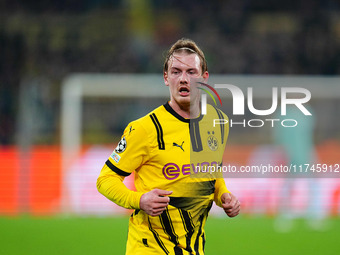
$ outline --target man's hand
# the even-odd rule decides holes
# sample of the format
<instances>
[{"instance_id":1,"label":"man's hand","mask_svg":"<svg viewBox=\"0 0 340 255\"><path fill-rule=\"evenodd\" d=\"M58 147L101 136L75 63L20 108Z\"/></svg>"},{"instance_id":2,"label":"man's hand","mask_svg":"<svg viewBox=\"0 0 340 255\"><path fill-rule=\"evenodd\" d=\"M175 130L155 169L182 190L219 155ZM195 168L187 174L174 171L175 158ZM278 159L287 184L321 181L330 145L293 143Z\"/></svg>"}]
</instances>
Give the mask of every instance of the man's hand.
<instances>
[{"instance_id":1,"label":"man's hand","mask_svg":"<svg viewBox=\"0 0 340 255\"><path fill-rule=\"evenodd\" d=\"M233 194L229 193L223 193L221 197L222 205L223 208L226 214L230 217L234 217L238 215L240 211L240 203L239 201Z\"/></svg>"},{"instance_id":2,"label":"man's hand","mask_svg":"<svg viewBox=\"0 0 340 255\"><path fill-rule=\"evenodd\" d=\"M140 201L140 208L148 214L148 215L153 216L157 216L161 214L166 208L169 205L170 199L168 196L172 194L172 191L161 190L159 189L154 189L142 195Z\"/></svg>"}]
</instances>

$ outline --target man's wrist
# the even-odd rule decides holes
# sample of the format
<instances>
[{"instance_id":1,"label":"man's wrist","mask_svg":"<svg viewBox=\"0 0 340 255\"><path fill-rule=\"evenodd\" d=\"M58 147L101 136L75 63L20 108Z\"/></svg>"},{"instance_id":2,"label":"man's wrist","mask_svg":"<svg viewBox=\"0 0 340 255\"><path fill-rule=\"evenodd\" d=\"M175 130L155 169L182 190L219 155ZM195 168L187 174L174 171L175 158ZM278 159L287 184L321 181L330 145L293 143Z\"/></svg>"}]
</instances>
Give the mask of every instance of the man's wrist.
<instances>
[{"instance_id":1,"label":"man's wrist","mask_svg":"<svg viewBox=\"0 0 340 255\"><path fill-rule=\"evenodd\" d=\"M140 206L140 202L141 198L144 193L142 192L133 191L133 197L131 201L131 207L134 209L141 209Z\"/></svg>"}]
</instances>

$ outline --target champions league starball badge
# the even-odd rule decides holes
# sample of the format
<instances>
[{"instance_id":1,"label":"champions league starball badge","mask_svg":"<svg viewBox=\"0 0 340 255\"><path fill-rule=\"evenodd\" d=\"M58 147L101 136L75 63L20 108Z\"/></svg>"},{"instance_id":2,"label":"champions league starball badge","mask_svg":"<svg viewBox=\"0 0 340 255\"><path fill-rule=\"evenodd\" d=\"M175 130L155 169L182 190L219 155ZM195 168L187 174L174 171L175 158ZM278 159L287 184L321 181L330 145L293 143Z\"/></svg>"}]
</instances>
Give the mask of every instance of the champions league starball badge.
<instances>
[{"instance_id":1,"label":"champions league starball badge","mask_svg":"<svg viewBox=\"0 0 340 255\"><path fill-rule=\"evenodd\" d=\"M218 147L218 141L216 137L214 135L214 131L210 132L208 130L208 136L209 134L207 141L207 143L209 147L212 151L216 151Z\"/></svg>"},{"instance_id":2,"label":"champions league starball badge","mask_svg":"<svg viewBox=\"0 0 340 255\"><path fill-rule=\"evenodd\" d=\"M121 153L125 151L127 145L125 137L124 136L118 144L115 150L117 153Z\"/></svg>"}]
</instances>

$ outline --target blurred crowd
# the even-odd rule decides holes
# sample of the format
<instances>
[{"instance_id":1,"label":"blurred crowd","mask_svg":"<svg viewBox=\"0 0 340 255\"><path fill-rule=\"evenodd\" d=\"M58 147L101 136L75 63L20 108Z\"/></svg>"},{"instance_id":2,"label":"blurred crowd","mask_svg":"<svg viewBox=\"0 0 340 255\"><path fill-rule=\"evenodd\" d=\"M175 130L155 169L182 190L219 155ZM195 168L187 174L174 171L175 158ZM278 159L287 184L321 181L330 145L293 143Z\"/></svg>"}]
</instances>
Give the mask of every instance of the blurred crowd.
<instances>
[{"instance_id":1,"label":"blurred crowd","mask_svg":"<svg viewBox=\"0 0 340 255\"><path fill-rule=\"evenodd\" d=\"M59 105L60 83L68 74L77 72L162 73L163 54L173 42L182 37L192 38L201 46L207 56L210 72L225 74L245 74L338 75L340 71L340 2L333 0L295 0L279 1L261 0L257 1L241 0L214 0L210 1L196 0L189 1L173 0L89 0L85 1L67 0L51 1L35 0L4 0L0 4L0 144L12 144L16 142L17 119L19 102L18 91L24 80L42 77L51 83L49 103L57 114Z\"/></svg>"}]
</instances>

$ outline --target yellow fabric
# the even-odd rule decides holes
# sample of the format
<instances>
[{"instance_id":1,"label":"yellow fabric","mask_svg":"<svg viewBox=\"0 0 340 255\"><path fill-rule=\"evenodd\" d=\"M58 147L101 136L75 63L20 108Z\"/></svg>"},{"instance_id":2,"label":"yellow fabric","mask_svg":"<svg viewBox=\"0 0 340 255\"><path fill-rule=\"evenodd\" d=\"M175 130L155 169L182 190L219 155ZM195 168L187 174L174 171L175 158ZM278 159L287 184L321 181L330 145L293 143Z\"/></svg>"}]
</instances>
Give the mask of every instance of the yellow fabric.
<instances>
[{"instance_id":1,"label":"yellow fabric","mask_svg":"<svg viewBox=\"0 0 340 255\"><path fill-rule=\"evenodd\" d=\"M107 165L104 165L99 176L97 180L97 188L99 192L112 201L118 205L128 209L139 209L139 205L140 199L143 193L139 192L132 191L126 187L124 183L123 184L124 177L121 176L112 171Z\"/></svg>"},{"instance_id":2,"label":"yellow fabric","mask_svg":"<svg viewBox=\"0 0 340 255\"><path fill-rule=\"evenodd\" d=\"M221 198L222 194L226 193L230 193L230 192L227 188L225 184L225 183L224 179L220 178L217 178L216 181L215 185L214 200L216 204L217 205L221 207L222 207L222 203Z\"/></svg>"},{"instance_id":3,"label":"yellow fabric","mask_svg":"<svg viewBox=\"0 0 340 255\"><path fill-rule=\"evenodd\" d=\"M161 254L168 253L173 255L176 249L181 249L184 254L203 254L203 248L205 240L204 225L213 201L221 207L220 196L228 191L223 180L220 175L197 172L205 165L221 165L229 130L228 125L219 125L213 126L213 119L227 119L226 115L208 104L208 115L200 116L197 120L190 121L179 116L167 104L156 109L149 114L129 124L123 133L121 145L115 149L104 166L97 182L98 190L112 201L126 208L139 208L139 201L142 194L156 188L173 191L170 197L170 204L165 212L160 217L151 217L139 209L130 217L129 232L126 254ZM137 192L129 191L122 182L125 176L129 174L135 171L135 185Z\"/></svg>"},{"instance_id":4,"label":"yellow fabric","mask_svg":"<svg viewBox=\"0 0 340 255\"><path fill-rule=\"evenodd\" d=\"M158 217L151 217L147 215L142 211L139 211L138 214L131 216L129 222L129 231L126 249L126 254L131 255L158 255L167 253L171 255L179 254L174 249L181 250L183 254L204 254L204 248L205 236L204 227L207 217L207 211L203 216L198 224L194 224L193 220L189 212L174 207L170 205L165 213ZM171 224L172 228L163 227L167 218L171 219ZM173 242L179 243L175 246Z\"/></svg>"}]
</instances>

